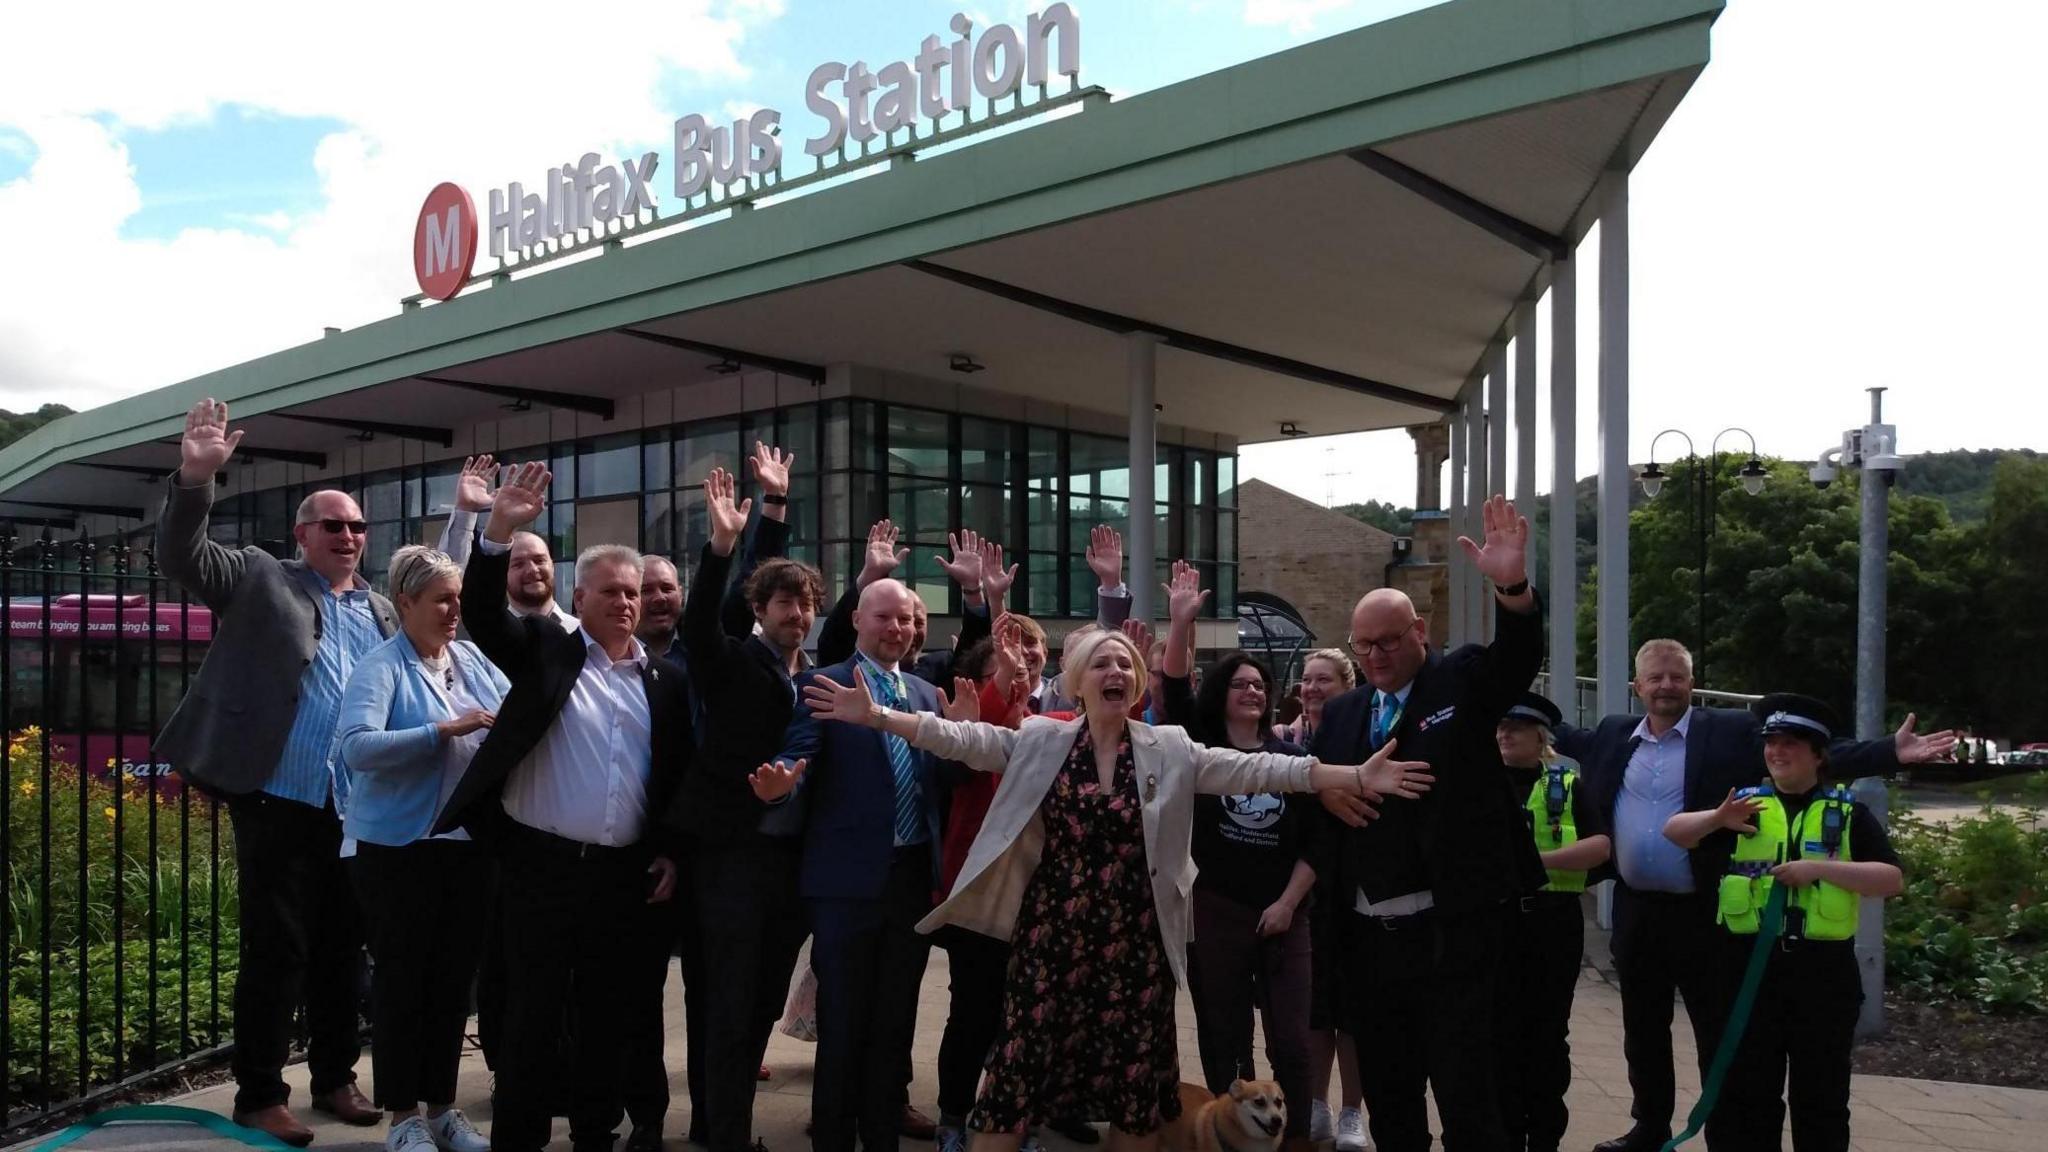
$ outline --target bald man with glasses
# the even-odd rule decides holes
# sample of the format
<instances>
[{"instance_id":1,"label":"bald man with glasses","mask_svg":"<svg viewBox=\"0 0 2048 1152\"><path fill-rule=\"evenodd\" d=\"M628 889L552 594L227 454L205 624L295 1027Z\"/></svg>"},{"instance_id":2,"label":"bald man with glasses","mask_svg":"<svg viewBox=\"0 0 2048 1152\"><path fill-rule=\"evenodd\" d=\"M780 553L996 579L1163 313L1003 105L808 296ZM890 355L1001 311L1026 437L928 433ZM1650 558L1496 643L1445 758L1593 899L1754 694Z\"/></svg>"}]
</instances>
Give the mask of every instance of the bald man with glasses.
<instances>
[{"instance_id":1,"label":"bald man with glasses","mask_svg":"<svg viewBox=\"0 0 2048 1152\"><path fill-rule=\"evenodd\" d=\"M156 751L190 782L229 803L240 879L240 964L234 999L235 1121L299 1147L311 1142L314 1132L290 1112L283 1072L295 1008L306 1004L313 1107L353 1125L374 1125L383 1118L356 1086L354 1068L360 1049L356 1010L364 930L339 857L342 837L328 764L345 683L356 661L396 631L394 609L358 574L368 536L362 513L351 496L336 490L315 491L301 502L293 529L297 557L282 561L257 547L229 549L208 537L214 475L230 461L243 433L228 430L226 405L208 398L190 410L157 532L157 554L163 571L214 612L215 635L190 689L157 738Z\"/></svg>"}]
</instances>

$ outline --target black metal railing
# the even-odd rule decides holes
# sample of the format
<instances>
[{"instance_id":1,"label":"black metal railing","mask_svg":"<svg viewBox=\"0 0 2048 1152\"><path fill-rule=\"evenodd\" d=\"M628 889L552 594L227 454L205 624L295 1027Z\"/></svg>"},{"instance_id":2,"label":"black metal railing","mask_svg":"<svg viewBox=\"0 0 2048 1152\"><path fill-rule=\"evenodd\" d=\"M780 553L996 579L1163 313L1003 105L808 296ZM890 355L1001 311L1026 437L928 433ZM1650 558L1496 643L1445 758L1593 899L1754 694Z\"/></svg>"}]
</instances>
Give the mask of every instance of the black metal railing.
<instances>
[{"instance_id":1,"label":"black metal railing","mask_svg":"<svg viewBox=\"0 0 2048 1152\"><path fill-rule=\"evenodd\" d=\"M30 1126L197 1059L218 1056L228 1038L237 946L236 878L225 807L184 785L152 753L151 744L195 674L212 633L212 616L157 573L152 552L55 540L46 530L38 541L0 535L0 598L7 632L0 650L0 736L5 738L6 781L0 797L0 941L5 943L5 980L0 982L0 1050L6 1060L0 1098L0 1131Z\"/></svg>"}]
</instances>

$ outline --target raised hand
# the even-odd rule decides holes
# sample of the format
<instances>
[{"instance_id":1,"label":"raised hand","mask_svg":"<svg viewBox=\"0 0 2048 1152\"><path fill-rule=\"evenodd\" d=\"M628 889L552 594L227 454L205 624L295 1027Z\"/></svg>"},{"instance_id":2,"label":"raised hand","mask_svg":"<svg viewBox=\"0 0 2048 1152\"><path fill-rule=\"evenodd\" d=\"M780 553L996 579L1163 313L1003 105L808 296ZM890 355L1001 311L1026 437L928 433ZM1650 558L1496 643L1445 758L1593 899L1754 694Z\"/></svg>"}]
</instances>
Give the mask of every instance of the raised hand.
<instances>
[{"instance_id":1,"label":"raised hand","mask_svg":"<svg viewBox=\"0 0 2048 1152\"><path fill-rule=\"evenodd\" d=\"M1173 623L1181 625L1191 624L1197 617L1210 592L1201 587L1199 569L1184 560L1175 560L1168 583L1161 587L1166 594L1169 608L1169 618Z\"/></svg>"},{"instance_id":2,"label":"raised hand","mask_svg":"<svg viewBox=\"0 0 2048 1152\"><path fill-rule=\"evenodd\" d=\"M787 496L790 485L790 475L795 459L794 454L785 452L778 447L769 446L757 440L749 463L752 474L766 495Z\"/></svg>"},{"instance_id":3,"label":"raised hand","mask_svg":"<svg viewBox=\"0 0 2048 1152\"><path fill-rule=\"evenodd\" d=\"M1714 811L1714 822L1716 827L1740 833L1751 833L1756 830L1753 823L1754 815L1764 807L1763 801L1756 798L1737 798L1735 790L1731 789L1722 803Z\"/></svg>"},{"instance_id":4,"label":"raised hand","mask_svg":"<svg viewBox=\"0 0 2048 1152\"><path fill-rule=\"evenodd\" d=\"M1902 764L1926 763L1950 760L1958 739L1952 729L1922 734L1915 734L1916 714L1909 713L1894 736L1896 755Z\"/></svg>"},{"instance_id":5,"label":"raised hand","mask_svg":"<svg viewBox=\"0 0 2048 1152\"><path fill-rule=\"evenodd\" d=\"M827 721L833 720L860 726L873 726L874 701L863 672L856 668L852 686L842 685L824 676L814 678L804 688L805 703L816 720Z\"/></svg>"},{"instance_id":6,"label":"raised hand","mask_svg":"<svg viewBox=\"0 0 2048 1152\"><path fill-rule=\"evenodd\" d=\"M983 538L980 547L982 594L991 611L999 611L1015 581L1018 566L1014 563L1005 568L1003 563L1004 555L1002 546L994 541Z\"/></svg>"},{"instance_id":7,"label":"raised hand","mask_svg":"<svg viewBox=\"0 0 2048 1152\"><path fill-rule=\"evenodd\" d=\"M1029 685L1025 684L1027 670L1023 652L1023 624L1006 612L996 620L992 629L995 648L995 678L1003 686L1007 697L1014 699L1018 691L1029 693Z\"/></svg>"},{"instance_id":8,"label":"raised hand","mask_svg":"<svg viewBox=\"0 0 2048 1152\"><path fill-rule=\"evenodd\" d=\"M227 404L209 398L200 401L189 411L181 443L180 483L188 488L206 483L231 460L243 434L240 430L229 432L227 422Z\"/></svg>"},{"instance_id":9,"label":"raised hand","mask_svg":"<svg viewBox=\"0 0 2048 1152\"><path fill-rule=\"evenodd\" d=\"M1097 577L1101 589L1112 590L1122 585L1123 553L1122 537L1115 529L1107 525L1098 525L1092 528L1090 542L1086 549L1086 562Z\"/></svg>"},{"instance_id":10,"label":"raised hand","mask_svg":"<svg viewBox=\"0 0 2048 1152\"><path fill-rule=\"evenodd\" d=\"M545 508L552 477L547 465L537 461L529 461L516 467L511 477L493 494L485 536L496 543L509 543L512 533L534 522Z\"/></svg>"},{"instance_id":11,"label":"raised hand","mask_svg":"<svg viewBox=\"0 0 2048 1152\"><path fill-rule=\"evenodd\" d=\"M807 759L799 759L794 764L786 765L779 761L764 763L748 776L748 784L757 798L766 803L773 803L787 796L795 790L807 767Z\"/></svg>"},{"instance_id":12,"label":"raised hand","mask_svg":"<svg viewBox=\"0 0 2048 1152\"><path fill-rule=\"evenodd\" d=\"M481 513L492 508L495 483L496 464L493 455L486 454L467 458L458 477L454 503L458 510Z\"/></svg>"},{"instance_id":13,"label":"raised hand","mask_svg":"<svg viewBox=\"0 0 2048 1152\"><path fill-rule=\"evenodd\" d=\"M713 468L703 481L712 552L721 556L730 556L740 536L744 531L752 505L751 497L735 502L737 482L734 476L721 468Z\"/></svg>"},{"instance_id":14,"label":"raised hand","mask_svg":"<svg viewBox=\"0 0 2048 1152\"><path fill-rule=\"evenodd\" d=\"M884 519L875 523L870 530L862 568L856 583L861 588L878 580L887 578L908 558L908 548L899 551L896 547L898 531L890 520Z\"/></svg>"},{"instance_id":15,"label":"raised hand","mask_svg":"<svg viewBox=\"0 0 2048 1152\"><path fill-rule=\"evenodd\" d=\"M963 529L955 533L949 533L948 540L951 556L940 555L939 565L955 583L969 596L982 595L981 539L973 530Z\"/></svg>"},{"instance_id":16,"label":"raised hand","mask_svg":"<svg viewBox=\"0 0 2048 1152\"><path fill-rule=\"evenodd\" d=\"M952 694L944 701L943 718L957 722L975 722L980 720L978 687L973 680L965 677L955 677Z\"/></svg>"},{"instance_id":17,"label":"raised hand","mask_svg":"<svg viewBox=\"0 0 2048 1152\"><path fill-rule=\"evenodd\" d=\"M1124 620L1119 627L1121 632L1129 639L1139 652L1149 655L1152 646L1156 638L1154 631L1146 621L1132 618Z\"/></svg>"},{"instance_id":18,"label":"raised hand","mask_svg":"<svg viewBox=\"0 0 2048 1152\"><path fill-rule=\"evenodd\" d=\"M452 719L438 722L436 726L443 739L457 738L479 730L492 728L495 720L495 713L481 708L470 710Z\"/></svg>"},{"instance_id":19,"label":"raised hand","mask_svg":"<svg viewBox=\"0 0 2048 1152\"><path fill-rule=\"evenodd\" d=\"M1530 528L1528 520L1517 513L1512 502L1496 494L1482 505L1484 545L1475 544L1469 537L1459 536L1458 542L1477 569L1498 587L1509 587L1526 581L1526 556Z\"/></svg>"},{"instance_id":20,"label":"raised hand","mask_svg":"<svg viewBox=\"0 0 2048 1152\"><path fill-rule=\"evenodd\" d=\"M1366 791L1379 797L1393 796L1415 800L1432 788L1433 768L1426 762L1396 761L1392 756L1398 741L1390 738L1362 767L1360 782Z\"/></svg>"}]
</instances>

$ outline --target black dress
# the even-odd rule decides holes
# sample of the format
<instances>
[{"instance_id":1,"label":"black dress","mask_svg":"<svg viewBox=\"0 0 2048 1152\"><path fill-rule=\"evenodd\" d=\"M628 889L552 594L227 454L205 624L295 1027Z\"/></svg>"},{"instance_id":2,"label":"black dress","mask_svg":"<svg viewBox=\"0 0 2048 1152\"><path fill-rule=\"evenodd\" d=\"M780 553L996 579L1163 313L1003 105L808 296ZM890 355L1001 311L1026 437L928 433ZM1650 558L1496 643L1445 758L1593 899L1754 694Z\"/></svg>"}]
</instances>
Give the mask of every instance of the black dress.
<instances>
[{"instance_id":1,"label":"black dress","mask_svg":"<svg viewBox=\"0 0 2048 1152\"><path fill-rule=\"evenodd\" d=\"M1043 853L1022 900L1005 991L1003 1038L994 1050L970 1127L980 1131L1018 1133L1057 1117L1107 1121L1130 1134L1147 1134L1179 1115L1174 978L1161 940L1144 842L1142 809L1127 731L1120 745L1111 789L1101 788L1091 736L1085 726L1039 809L1047 833Z\"/></svg>"}]
</instances>

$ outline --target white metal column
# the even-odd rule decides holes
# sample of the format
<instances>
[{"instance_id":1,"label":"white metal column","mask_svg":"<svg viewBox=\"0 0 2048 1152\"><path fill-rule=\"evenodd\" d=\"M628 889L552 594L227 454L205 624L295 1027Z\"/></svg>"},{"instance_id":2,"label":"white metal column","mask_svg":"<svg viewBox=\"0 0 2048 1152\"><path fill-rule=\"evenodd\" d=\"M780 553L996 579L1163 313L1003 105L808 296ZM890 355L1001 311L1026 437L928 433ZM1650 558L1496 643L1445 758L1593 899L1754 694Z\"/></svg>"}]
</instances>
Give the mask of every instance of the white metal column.
<instances>
[{"instance_id":1,"label":"white metal column","mask_svg":"<svg viewBox=\"0 0 2048 1152\"><path fill-rule=\"evenodd\" d=\"M1488 423L1484 409L1486 396L1483 378L1476 378L1467 385L1467 442L1468 468L1466 514L1461 533L1477 542L1481 540L1483 519L1481 508L1490 493ZM1464 570L1466 587L1465 637L1467 642L1482 642L1485 638L1485 600L1484 579L1475 566L1467 563Z\"/></svg>"},{"instance_id":2,"label":"white metal column","mask_svg":"<svg viewBox=\"0 0 2048 1152\"><path fill-rule=\"evenodd\" d=\"M1600 220L1598 419L1599 438L1596 648L1599 708L1603 715L1626 712L1630 660L1629 555L1628 518L1631 477L1629 457L1629 284L1628 173L1611 169L1603 178L1600 190Z\"/></svg>"},{"instance_id":3,"label":"white metal column","mask_svg":"<svg viewBox=\"0 0 2048 1152\"><path fill-rule=\"evenodd\" d=\"M1488 496L1507 494L1509 479L1507 459L1507 449L1509 438L1509 395L1507 339L1504 335L1490 346L1486 367L1487 375L1487 423L1489 477Z\"/></svg>"},{"instance_id":4,"label":"white metal column","mask_svg":"<svg viewBox=\"0 0 2048 1152\"><path fill-rule=\"evenodd\" d=\"M1536 386L1536 301L1526 300L1518 305L1515 316L1515 360L1513 392L1513 407L1516 450L1515 478L1512 494L1521 515L1534 516L1536 494L1537 391Z\"/></svg>"},{"instance_id":5,"label":"white metal column","mask_svg":"<svg viewBox=\"0 0 2048 1152\"><path fill-rule=\"evenodd\" d=\"M1576 259L1568 258L1554 263L1551 290L1552 335L1551 340L1550 408L1553 460L1549 509L1550 537L1550 576L1546 607L1550 623L1549 662L1553 700L1579 725L1597 719L1572 715L1576 701L1576 623L1578 580L1576 568L1576 282Z\"/></svg>"},{"instance_id":6,"label":"white metal column","mask_svg":"<svg viewBox=\"0 0 2048 1152\"><path fill-rule=\"evenodd\" d=\"M1126 539L1127 583L1132 596L1132 618L1148 622L1152 617L1156 547L1155 534L1156 502L1154 492L1157 424L1155 404L1158 336L1135 331L1128 336L1128 384L1130 411L1128 449L1130 476Z\"/></svg>"},{"instance_id":7,"label":"white metal column","mask_svg":"<svg viewBox=\"0 0 2048 1152\"><path fill-rule=\"evenodd\" d=\"M1449 492L1447 504L1449 534L1451 538L1448 555L1449 623L1447 639L1448 646L1454 648L1465 642L1466 604L1467 589L1464 577L1467 561L1455 538L1463 532L1466 500L1467 418L1462 408L1452 410L1449 420L1450 437Z\"/></svg>"}]
</instances>

